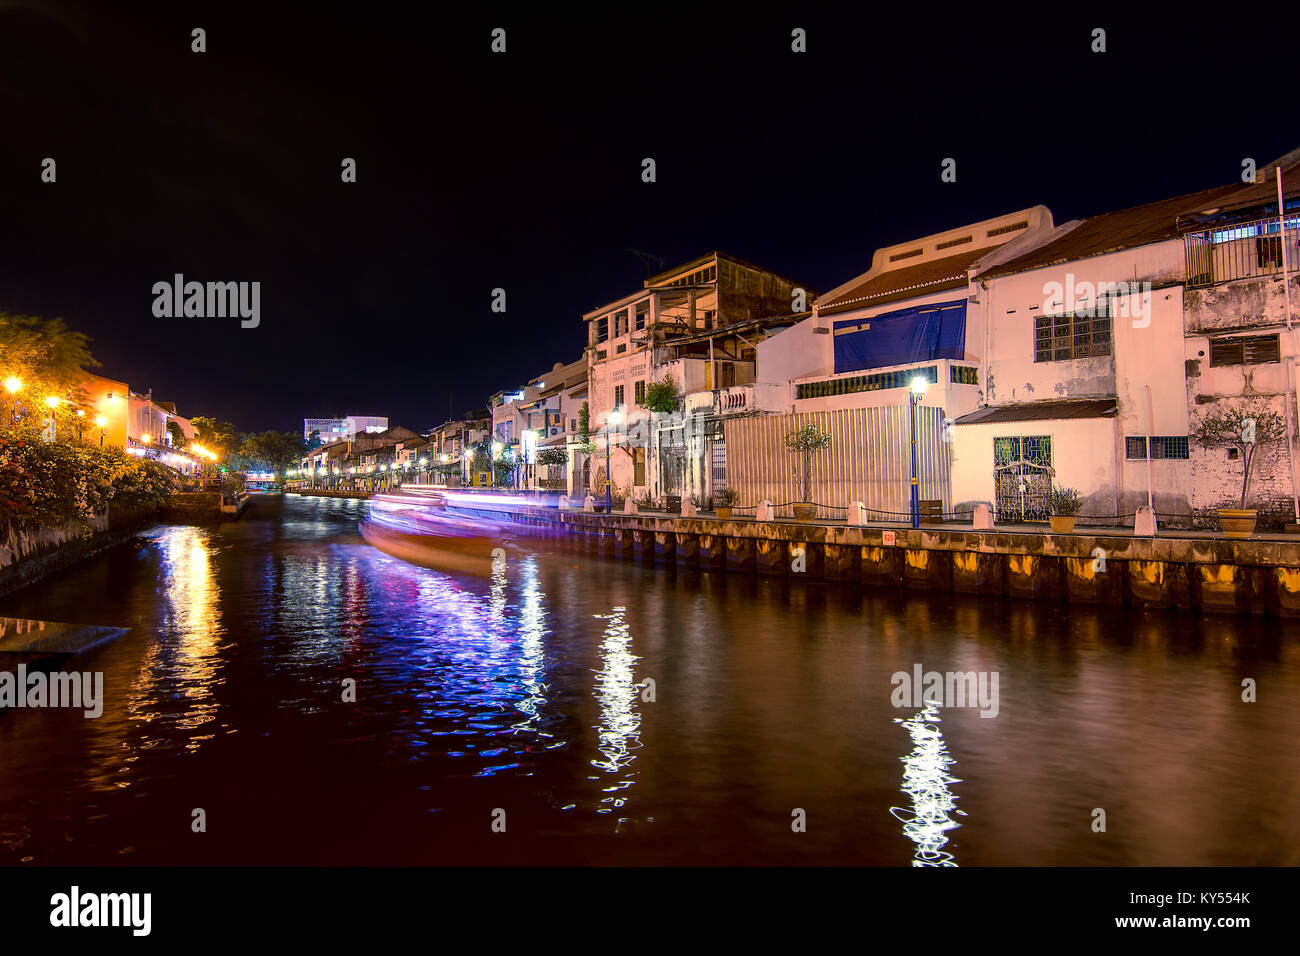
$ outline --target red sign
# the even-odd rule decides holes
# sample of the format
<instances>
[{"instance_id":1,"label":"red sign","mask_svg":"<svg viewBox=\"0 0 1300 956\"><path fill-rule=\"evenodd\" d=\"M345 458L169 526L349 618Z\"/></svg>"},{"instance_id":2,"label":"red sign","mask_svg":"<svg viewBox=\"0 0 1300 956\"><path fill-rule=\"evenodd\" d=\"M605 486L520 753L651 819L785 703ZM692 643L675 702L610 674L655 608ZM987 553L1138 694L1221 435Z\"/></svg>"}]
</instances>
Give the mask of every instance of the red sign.
<instances>
[{"instance_id":1,"label":"red sign","mask_svg":"<svg viewBox=\"0 0 1300 956\"><path fill-rule=\"evenodd\" d=\"M882 531L882 542L884 546L894 546L896 543L896 532L891 530Z\"/></svg>"}]
</instances>

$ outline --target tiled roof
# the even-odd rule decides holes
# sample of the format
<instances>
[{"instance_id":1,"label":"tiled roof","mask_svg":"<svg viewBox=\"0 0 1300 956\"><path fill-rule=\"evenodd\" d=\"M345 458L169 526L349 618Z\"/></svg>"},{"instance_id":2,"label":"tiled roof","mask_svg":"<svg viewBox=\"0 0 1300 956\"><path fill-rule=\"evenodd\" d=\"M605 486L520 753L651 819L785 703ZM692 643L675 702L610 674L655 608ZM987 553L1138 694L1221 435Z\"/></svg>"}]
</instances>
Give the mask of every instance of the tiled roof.
<instances>
[{"instance_id":1,"label":"tiled roof","mask_svg":"<svg viewBox=\"0 0 1300 956\"><path fill-rule=\"evenodd\" d=\"M993 252L997 247L984 246L955 255L877 274L826 302L818 305L819 315L829 315L910 298L934 292L966 286L968 282L968 269L978 259Z\"/></svg>"}]
</instances>

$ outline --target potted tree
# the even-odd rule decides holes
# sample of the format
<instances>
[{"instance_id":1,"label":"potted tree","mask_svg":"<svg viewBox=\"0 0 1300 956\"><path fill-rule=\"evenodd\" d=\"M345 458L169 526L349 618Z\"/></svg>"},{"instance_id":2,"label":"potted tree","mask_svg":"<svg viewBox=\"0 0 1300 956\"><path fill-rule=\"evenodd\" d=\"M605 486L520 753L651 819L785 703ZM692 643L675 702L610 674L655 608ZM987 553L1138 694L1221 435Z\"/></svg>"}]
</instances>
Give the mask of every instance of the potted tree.
<instances>
[{"instance_id":1,"label":"potted tree","mask_svg":"<svg viewBox=\"0 0 1300 956\"><path fill-rule=\"evenodd\" d=\"M1283 416L1276 412L1235 405L1226 409L1212 411L1202 419L1192 436L1205 448L1225 447L1237 449L1243 472L1240 500L1237 508L1223 507L1217 509L1221 529L1226 537L1239 538L1249 537L1254 531L1258 516L1257 510L1246 508L1256 451L1262 445L1272 445L1286 440L1286 428Z\"/></svg>"},{"instance_id":2,"label":"potted tree","mask_svg":"<svg viewBox=\"0 0 1300 956\"><path fill-rule=\"evenodd\" d=\"M810 423L787 435L786 443L788 450L800 456L801 468L794 469L794 475L801 500L793 505L796 520L805 521L814 519L817 505L812 502L811 481L812 456L814 452L829 447L831 440L831 435L820 430L815 424Z\"/></svg>"},{"instance_id":3,"label":"potted tree","mask_svg":"<svg viewBox=\"0 0 1300 956\"><path fill-rule=\"evenodd\" d=\"M725 488L714 492L712 497L716 516L719 520L730 520L733 508L739 497L738 492L730 488Z\"/></svg>"},{"instance_id":4,"label":"potted tree","mask_svg":"<svg viewBox=\"0 0 1300 956\"><path fill-rule=\"evenodd\" d=\"M1053 533L1069 533L1074 530L1077 514L1083 505L1077 489L1053 485L1049 500L1050 508L1049 523Z\"/></svg>"}]
</instances>

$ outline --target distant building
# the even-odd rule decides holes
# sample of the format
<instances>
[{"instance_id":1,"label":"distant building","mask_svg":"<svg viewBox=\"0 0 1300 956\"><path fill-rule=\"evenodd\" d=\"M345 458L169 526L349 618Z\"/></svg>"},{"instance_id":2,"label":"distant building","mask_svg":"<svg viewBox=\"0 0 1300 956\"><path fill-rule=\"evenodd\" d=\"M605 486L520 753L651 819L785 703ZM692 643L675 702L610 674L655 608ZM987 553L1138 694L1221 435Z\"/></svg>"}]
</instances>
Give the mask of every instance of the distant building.
<instances>
[{"instance_id":1,"label":"distant building","mask_svg":"<svg viewBox=\"0 0 1300 956\"><path fill-rule=\"evenodd\" d=\"M346 416L341 418L319 419L304 419L303 441L309 441L313 432L319 432L321 444L328 444L338 441L351 441L359 434L382 432L389 427L388 418L371 416Z\"/></svg>"}]
</instances>

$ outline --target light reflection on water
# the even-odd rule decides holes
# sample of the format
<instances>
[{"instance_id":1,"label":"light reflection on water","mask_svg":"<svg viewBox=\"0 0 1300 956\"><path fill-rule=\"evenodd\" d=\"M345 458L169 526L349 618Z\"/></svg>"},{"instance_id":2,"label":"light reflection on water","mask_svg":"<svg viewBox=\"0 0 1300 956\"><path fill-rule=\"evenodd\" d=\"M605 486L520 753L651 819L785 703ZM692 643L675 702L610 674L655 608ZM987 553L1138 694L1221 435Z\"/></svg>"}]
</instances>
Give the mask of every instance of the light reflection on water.
<instances>
[{"instance_id":1,"label":"light reflection on water","mask_svg":"<svg viewBox=\"0 0 1300 956\"><path fill-rule=\"evenodd\" d=\"M1300 629L1292 622L1170 616L777 581L637 565L528 541L492 577L464 577L413 566L369 548L355 532L366 507L350 501L260 499L234 525L161 528L0 602L0 614L132 629L76 665L105 671L105 717L96 721L50 710L0 713L0 862L81 863L401 862L818 863L894 865L1300 863L1294 783L1300 770ZM930 705L900 721L889 676L922 660L936 669L1011 673L996 720ZM186 845L158 821L187 819L200 800L223 826L223 840ZM1125 819L1124 839L1091 833L1088 810L1115 804ZM816 824L790 842L789 808L810 807ZM490 840L488 813L509 809L511 841ZM1244 675L1270 688L1256 705L1239 703ZM646 675L656 677L658 701L639 700ZM356 681L356 703L342 702L343 681Z\"/></svg>"},{"instance_id":2,"label":"light reflection on water","mask_svg":"<svg viewBox=\"0 0 1300 956\"><path fill-rule=\"evenodd\" d=\"M962 826L949 815L963 813L955 807L956 798L947 785L962 782L950 774L948 768L957 763L950 754L939 726L941 719L937 703L928 700L923 708L910 718L894 718L908 732L914 745L912 751L902 758L904 769L902 791L913 799L911 809L892 807L890 812L904 824L903 834L916 845L913 866L957 866L953 854L943 849L948 843L947 831Z\"/></svg>"},{"instance_id":3,"label":"light reflection on water","mask_svg":"<svg viewBox=\"0 0 1300 956\"><path fill-rule=\"evenodd\" d=\"M617 777L601 789L610 795L602 799L601 814L625 807L627 796L620 793L634 784L634 772L622 773L637 758L630 752L640 747L640 717L635 707L640 688L634 675L634 668L640 658L630 652L632 637L626 618L627 608L616 607L608 614L593 616L608 621L600 647L603 666L595 675L596 697L600 707L600 722L596 727L601 757L591 761L591 766Z\"/></svg>"},{"instance_id":4,"label":"light reflection on water","mask_svg":"<svg viewBox=\"0 0 1300 956\"><path fill-rule=\"evenodd\" d=\"M181 527L158 539L161 606L160 629L169 638L150 644L125 705L130 718L152 731L186 732L184 748L193 751L213 734L192 732L215 720L220 709L214 691L221 682L221 655L225 630L220 614L221 591L213 576L210 531L194 527ZM164 737L144 741L144 747L167 743Z\"/></svg>"}]
</instances>

